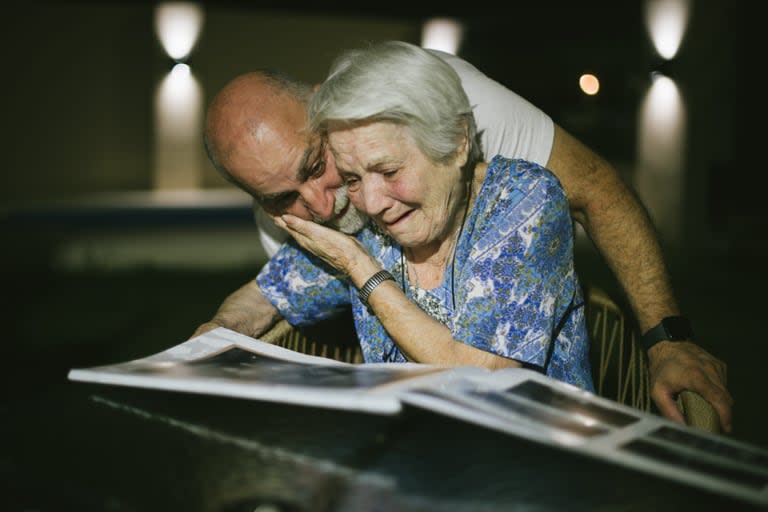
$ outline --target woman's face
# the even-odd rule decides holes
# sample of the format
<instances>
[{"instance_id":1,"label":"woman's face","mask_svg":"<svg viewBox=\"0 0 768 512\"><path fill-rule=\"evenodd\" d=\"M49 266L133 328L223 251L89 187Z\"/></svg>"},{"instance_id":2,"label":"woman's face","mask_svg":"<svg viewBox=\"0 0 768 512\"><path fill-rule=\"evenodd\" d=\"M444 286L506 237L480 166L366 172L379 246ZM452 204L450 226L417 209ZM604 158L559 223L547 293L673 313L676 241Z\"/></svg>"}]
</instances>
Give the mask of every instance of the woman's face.
<instances>
[{"instance_id":1,"label":"woman's face","mask_svg":"<svg viewBox=\"0 0 768 512\"><path fill-rule=\"evenodd\" d=\"M451 232L458 216L464 195L464 188L461 183L461 166L466 161L463 155L446 164L433 163L420 151L404 126L387 122L377 122L334 131L329 134L329 142L334 155L337 169L348 188L350 199L356 208L370 216L391 236L403 246L416 248L443 241Z\"/></svg>"}]
</instances>

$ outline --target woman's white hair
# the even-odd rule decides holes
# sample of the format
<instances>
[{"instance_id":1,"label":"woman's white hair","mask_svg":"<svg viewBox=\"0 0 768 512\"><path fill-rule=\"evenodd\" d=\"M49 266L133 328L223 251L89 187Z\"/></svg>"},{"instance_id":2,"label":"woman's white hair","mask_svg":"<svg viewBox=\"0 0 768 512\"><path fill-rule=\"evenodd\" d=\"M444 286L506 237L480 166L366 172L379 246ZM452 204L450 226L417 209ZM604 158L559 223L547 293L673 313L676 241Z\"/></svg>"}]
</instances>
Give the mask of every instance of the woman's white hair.
<instances>
[{"instance_id":1,"label":"woman's white hair","mask_svg":"<svg viewBox=\"0 0 768 512\"><path fill-rule=\"evenodd\" d=\"M472 108L459 77L452 67L435 55L415 45L398 41L388 41L344 52L334 61L327 79L313 96L308 107L309 129L323 133L341 126L352 126L369 122L389 121L406 126L417 145L426 156L436 162L445 162L454 157L466 140L468 144L468 159L466 169L483 159Z\"/></svg>"}]
</instances>

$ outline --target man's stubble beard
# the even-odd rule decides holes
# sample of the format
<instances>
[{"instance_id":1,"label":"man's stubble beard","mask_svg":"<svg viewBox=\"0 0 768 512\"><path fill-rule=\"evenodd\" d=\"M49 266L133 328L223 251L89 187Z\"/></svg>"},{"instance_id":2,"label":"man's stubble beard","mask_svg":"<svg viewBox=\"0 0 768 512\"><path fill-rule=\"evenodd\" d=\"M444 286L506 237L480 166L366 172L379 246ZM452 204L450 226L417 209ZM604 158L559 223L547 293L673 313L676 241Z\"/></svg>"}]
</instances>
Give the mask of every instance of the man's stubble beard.
<instances>
[{"instance_id":1,"label":"man's stubble beard","mask_svg":"<svg viewBox=\"0 0 768 512\"><path fill-rule=\"evenodd\" d=\"M360 212L350 203L346 187L342 187L335 193L334 216L338 215L349 203L349 207L342 217L327 224L328 226L350 235L355 234L361 230L367 222L368 218L366 215Z\"/></svg>"}]
</instances>

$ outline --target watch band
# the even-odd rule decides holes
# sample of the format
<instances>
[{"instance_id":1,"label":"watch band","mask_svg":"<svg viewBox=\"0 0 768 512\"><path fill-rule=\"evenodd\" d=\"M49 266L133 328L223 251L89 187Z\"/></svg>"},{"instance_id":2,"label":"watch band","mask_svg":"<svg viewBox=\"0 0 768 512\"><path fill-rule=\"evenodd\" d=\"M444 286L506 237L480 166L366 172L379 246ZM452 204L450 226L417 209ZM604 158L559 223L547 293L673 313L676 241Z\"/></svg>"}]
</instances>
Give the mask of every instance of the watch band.
<instances>
[{"instance_id":1,"label":"watch band","mask_svg":"<svg viewBox=\"0 0 768 512\"><path fill-rule=\"evenodd\" d=\"M365 283L360 289L358 295L361 302L366 306L368 306L368 299L373 290L380 284L385 281L390 280L395 281L395 280L391 273L385 270L382 270L377 272L365 282Z\"/></svg>"},{"instance_id":2,"label":"watch band","mask_svg":"<svg viewBox=\"0 0 768 512\"><path fill-rule=\"evenodd\" d=\"M641 338L641 344L644 350L647 351L656 344L662 341L680 341L692 338L693 332L690 321L686 318L682 316L670 316L662 319L660 323L649 330Z\"/></svg>"}]
</instances>

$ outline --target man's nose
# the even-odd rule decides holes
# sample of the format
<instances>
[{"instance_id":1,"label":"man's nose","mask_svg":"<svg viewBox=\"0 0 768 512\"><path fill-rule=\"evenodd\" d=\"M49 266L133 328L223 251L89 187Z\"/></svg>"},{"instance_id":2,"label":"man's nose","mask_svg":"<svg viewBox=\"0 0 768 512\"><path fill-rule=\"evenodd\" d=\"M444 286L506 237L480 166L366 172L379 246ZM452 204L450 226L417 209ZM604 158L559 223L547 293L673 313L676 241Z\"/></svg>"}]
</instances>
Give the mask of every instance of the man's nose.
<instances>
[{"instance_id":1,"label":"man's nose","mask_svg":"<svg viewBox=\"0 0 768 512\"><path fill-rule=\"evenodd\" d=\"M328 220L333 216L335 201L335 189L324 186L317 180L309 180L301 187L300 192L301 201L313 216L324 220Z\"/></svg>"}]
</instances>

